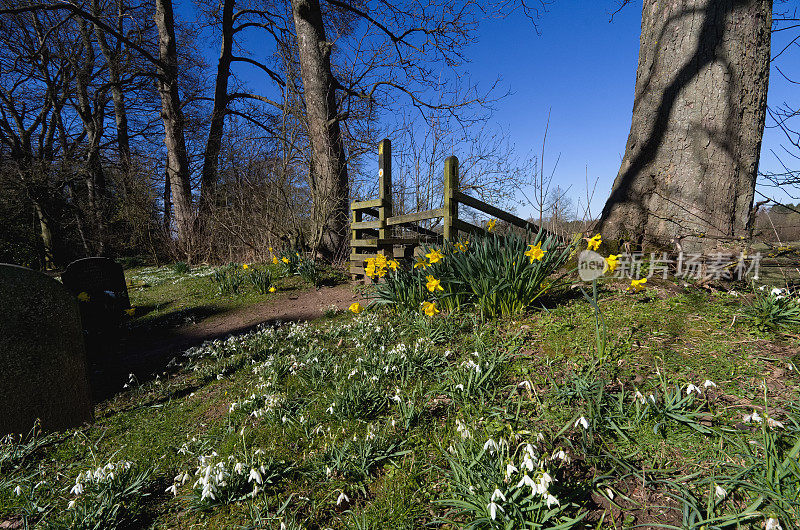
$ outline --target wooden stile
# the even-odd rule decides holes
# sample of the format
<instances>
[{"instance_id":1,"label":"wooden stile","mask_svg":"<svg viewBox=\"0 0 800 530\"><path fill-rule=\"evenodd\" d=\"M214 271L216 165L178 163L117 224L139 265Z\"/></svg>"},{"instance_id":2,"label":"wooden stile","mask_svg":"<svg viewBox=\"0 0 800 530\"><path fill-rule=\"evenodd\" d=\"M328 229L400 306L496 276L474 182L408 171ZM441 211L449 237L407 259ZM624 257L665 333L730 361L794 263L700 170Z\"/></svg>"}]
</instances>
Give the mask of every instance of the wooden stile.
<instances>
[{"instance_id":1,"label":"wooden stile","mask_svg":"<svg viewBox=\"0 0 800 530\"><path fill-rule=\"evenodd\" d=\"M455 242L459 233L485 233L485 229L459 219L459 204L479 210L518 227L528 230L538 231L538 227L534 224L470 196L459 191L459 163L457 157L451 156L445 159L443 208L393 216L391 142L386 138L379 145L378 199L352 202L350 272L353 280L364 279L365 260L381 254L390 257L410 259L413 255L413 250L419 243L419 237L393 237L393 231L402 227L423 237ZM417 225L421 221L442 218L443 230L441 234ZM376 220L364 220L364 215L369 215Z\"/></svg>"}]
</instances>

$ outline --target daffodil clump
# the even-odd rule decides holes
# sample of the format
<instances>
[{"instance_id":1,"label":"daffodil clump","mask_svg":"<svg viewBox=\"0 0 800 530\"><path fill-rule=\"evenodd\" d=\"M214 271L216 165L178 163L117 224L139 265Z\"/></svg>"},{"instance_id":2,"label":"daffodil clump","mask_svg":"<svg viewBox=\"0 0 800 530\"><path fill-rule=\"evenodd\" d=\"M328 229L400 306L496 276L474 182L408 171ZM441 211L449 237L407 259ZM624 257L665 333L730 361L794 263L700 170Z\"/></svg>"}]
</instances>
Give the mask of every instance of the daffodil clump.
<instances>
[{"instance_id":1,"label":"daffodil clump","mask_svg":"<svg viewBox=\"0 0 800 530\"><path fill-rule=\"evenodd\" d=\"M555 238L540 233L530 242L515 234L499 235L489 234L425 249L409 270L402 269L381 287L377 291L378 302L413 311L422 311L431 317L442 310L455 311L464 306L476 306L485 317L520 314L557 282L545 282L547 278L565 264L576 243L561 246Z\"/></svg>"},{"instance_id":2,"label":"daffodil clump","mask_svg":"<svg viewBox=\"0 0 800 530\"><path fill-rule=\"evenodd\" d=\"M376 279L385 277L388 271L397 271L399 264L395 259L389 259L383 254L378 254L376 257L365 260L365 275L373 279Z\"/></svg>"},{"instance_id":3,"label":"daffodil clump","mask_svg":"<svg viewBox=\"0 0 800 530\"><path fill-rule=\"evenodd\" d=\"M273 247L269 247L270 257L272 264L281 268L284 276L291 276L299 273L298 270L304 259L298 251L285 249L276 253Z\"/></svg>"}]
</instances>

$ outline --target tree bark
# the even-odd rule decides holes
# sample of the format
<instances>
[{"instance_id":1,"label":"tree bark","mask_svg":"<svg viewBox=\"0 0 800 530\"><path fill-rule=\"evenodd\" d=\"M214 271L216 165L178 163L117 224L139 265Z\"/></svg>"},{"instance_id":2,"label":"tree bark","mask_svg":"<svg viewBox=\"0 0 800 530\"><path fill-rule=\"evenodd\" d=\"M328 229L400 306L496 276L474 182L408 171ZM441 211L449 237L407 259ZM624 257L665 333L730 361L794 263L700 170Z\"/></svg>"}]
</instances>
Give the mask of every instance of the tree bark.
<instances>
[{"instance_id":1,"label":"tree bark","mask_svg":"<svg viewBox=\"0 0 800 530\"><path fill-rule=\"evenodd\" d=\"M160 56L158 88L162 103L161 114L165 130L165 143L167 151L167 163L166 170L170 183L174 217L179 245L190 260L192 243L191 239L193 220L191 200L190 173L184 131L184 119L180 100L178 78L178 61L174 27L174 17L172 0L156 0L154 18L158 29Z\"/></svg>"},{"instance_id":2,"label":"tree bark","mask_svg":"<svg viewBox=\"0 0 800 530\"><path fill-rule=\"evenodd\" d=\"M313 211L312 215L314 246L329 258L339 255L347 242L349 187L346 158L336 100L336 82L331 70L330 56L332 45L326 38L320 6L318 0L292 0L292 9L297 38L309 135L311 144L311 190L313 202Z\"/></svg>"},{"instance_id":3,"label":"tree bark","mask_svg":"<svg viewBox=\"0 0 800 530\"><path fill-rule=\"evenodd\" d=\"M644 246L667 247L678 241L685 251L695 252L728 245L747 236L747 227L753 201L766 108L770 54L771 0L683 0L672 2L644 0L642 26L632 123L622 164L602 213L598 229L605 237L625 239Z\"/></svg>"}]
</instances>

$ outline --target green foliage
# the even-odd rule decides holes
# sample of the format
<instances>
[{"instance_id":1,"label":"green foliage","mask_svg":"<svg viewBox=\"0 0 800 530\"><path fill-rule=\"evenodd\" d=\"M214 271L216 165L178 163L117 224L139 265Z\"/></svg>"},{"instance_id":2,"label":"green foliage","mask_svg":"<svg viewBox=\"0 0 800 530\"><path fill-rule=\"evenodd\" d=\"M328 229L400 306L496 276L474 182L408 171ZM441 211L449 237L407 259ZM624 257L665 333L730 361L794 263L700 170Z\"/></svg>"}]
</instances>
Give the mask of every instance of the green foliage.
<instances>
[{"instance_id":1,"label":"green foliage","mask_svg":"<svg viewBox=\"0 0 800 530\"><path fill-rule=\"evenodd\" d=\"M787 364L748 356L763 340L753 341L748 326L729 326L733 316L741 309L737 299L694 291L669 297L630 297L615 291L611 282L589 299L579 297L544 311L488 323L467 308L433 318L414 312L374 310L306 323L269 326L189 349L174 374L141 383L99 406L97 423L72 434L9 440L0 445L0 520L22 520L31 527L62 527L98 522L103 528L117 524L91 483L80 496L70 492L77 475L101 462L131 461L138 470L158 463L137 494L116 504L121 526L229 528L241 524L262 528L417 528L447 525L460 528L604 528L613 510L613 524L682 528L760 526L771 516L787 528L798 518L797 426L787 398L776 411L760 412L764 423L744 423L729 403L747 403L757 375ZM645 488L660 499L658 520L648 519L635 494ZM600 359L595 353L599 307L607 324L607 353ZM172 273L162 285L191 281L199 267L180 279ZM794 370L788 370L780 381L788 388L797 382ZM247 288L250 270L239 266ZM724 498L715 494L716 485L728 492ZM782 428L768 414L784 420Z\"/></svg>"},{"instance_id":2,"label":"green foliage","mask_svg":"<svg viewBox=\"0 0 800 530\"><path fill-rule=\"evenodd\" d=\"M216 285L220 294L238 294L245 281L241 267L234 264L229 265L215 270L210 277L212 283Z\"/></svg>"},{"instance_id":3,"label":"green foliage","mask_svg":"<svg viewBox=\"0 0 800 530\"><path fill-rule=\"evenodd\" d=\"M265 294L269 292L270 287L272 287L272 274L270 270L265 268L256 268L250 268L246 276L248 280L254 289L261 294Z\"/></svg>"},{"instance_id":4,"label":"green foliage","mask_svg":"<svg viewBox=\"0 0 800 530\"><path fill-rule=\"evenodd\" d=\"M419 270L398 267L396 271L387 273L383 281L375 286L375 293L376 303L383 305L389 305L401 311L412 312L418 312L422 303L428 299L430 294L425 287L424 277Z\"/></svg>"},{"instance_id":5,"label":"green foliage","mask_svg":"<svg viewBox=\"0 0 800 530\"><path fill-rule=\"evenodd\" d=\"M753 325L760 331L773 331L795 327L800 325L800 303L796 297L791 296L787 290L765 287L754 289L754 297L746 309L745 314Z\"/></svg>"},{"instance_id":6,"label":"green foliage","mask_svg":"<svg viewBox=\"0 0 800 530\"><path fill-rule=\"evenodd\" d=\"M398 441L392 441L380 434L371 439L359 440L355 441L347 440L340 444L332 445L322 456L319 462L318 474L327 478L334 478L349 483L353 491L357 490L366 495L366 489L364 483L379 467L407 453L402 447L402 443Z\"/></svg>"},{"instance_id":7,"label":"green foliage","mask_svg":"<svg viewBox=\"0 0 800 530\"><path fill-rule=\"evenodd\" d=\"M172 267L173 271L177 274L185 274L191 271L190 266L186 262L180 261L173 264Z\"/></svg>"},{"instance_id":8,"label":"green foliage","mask_svg":"<svg viewBox=\"0 0 800 530\"><path fill-rule=\"evenodd\" d=\"M321 277L319 269L314 261L310 259L302 258L297 266L297 271L302 279L314 286L318 288L321 282Z\"/></svg>"}]
</instances>

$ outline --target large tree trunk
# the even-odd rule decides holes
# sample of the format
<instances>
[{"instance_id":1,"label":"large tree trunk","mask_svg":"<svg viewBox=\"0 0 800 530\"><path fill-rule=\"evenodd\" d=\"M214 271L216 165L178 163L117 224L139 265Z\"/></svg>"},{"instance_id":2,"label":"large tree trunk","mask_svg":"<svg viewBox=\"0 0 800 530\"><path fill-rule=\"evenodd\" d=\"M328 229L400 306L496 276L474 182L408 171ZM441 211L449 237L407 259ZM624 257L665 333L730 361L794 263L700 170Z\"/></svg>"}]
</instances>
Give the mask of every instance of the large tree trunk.
<instances>
[{"instance_id":1,"label":"large tree trunk","mask_svg":"<svg viewBox=\"0 0 800 530\"><path fill-rule=\"evenodd\" d=\"M640 245L667 247L674 241L680 243L684 251L693 252L726 245L746 236L754 193L766 108L770 52L771 0L683 0L671 2L644 0L642 25L632 124L621 167L601 216L599 230L604 236L626 239Z\"/></svg>"},{"instance_id":2,"label":"large tree trunk","mask_svg":"<svg viewBox=\"0 0 800 530\"><path fill-rule=\"evenodd\" d=\"M174 217L179 245L191 260L191 239L193 220L191 200L190 173L184 131L184 117L181 108L178 79L178 62L174 28L174 17L172 0L156 0L154 17L159 33L160 57L158 88L162 103L161 113L165 130L165 143L167 151L167 163L166 170L170 183Z\"/></svg>"},{"instance_id":3,"label":"large tree trunk","mask_svg":"<svg viewBox=\"0 0 800 530\"><path fill-rule=\"evenodd\" d=\"M200 201L198 210L201 221L205 222L209 220L211 203L217 178L218 162L228 103L228 85L233 54L233 17L235 0L224 0L222 12L222 39L220 55L217 70L213 105L210 128L202 167Z\"/></svg>"},{"instance_id":4,"label":"large tree trunk","mask_svg":"<svg viewBox=\"0 0 800 530\"><path fill-rule=\"evenodd\" d=\"M340 254L347 242L349 187L345 151L340 126L336 97L336 82L331 71L330 56L332 43L327 41L320 8L318 0L292 0L292 10L297 37L307 119L312 151L311 176L311 189L313 204L313 245L331 258Z\"/></svg>"}]
</instances>

